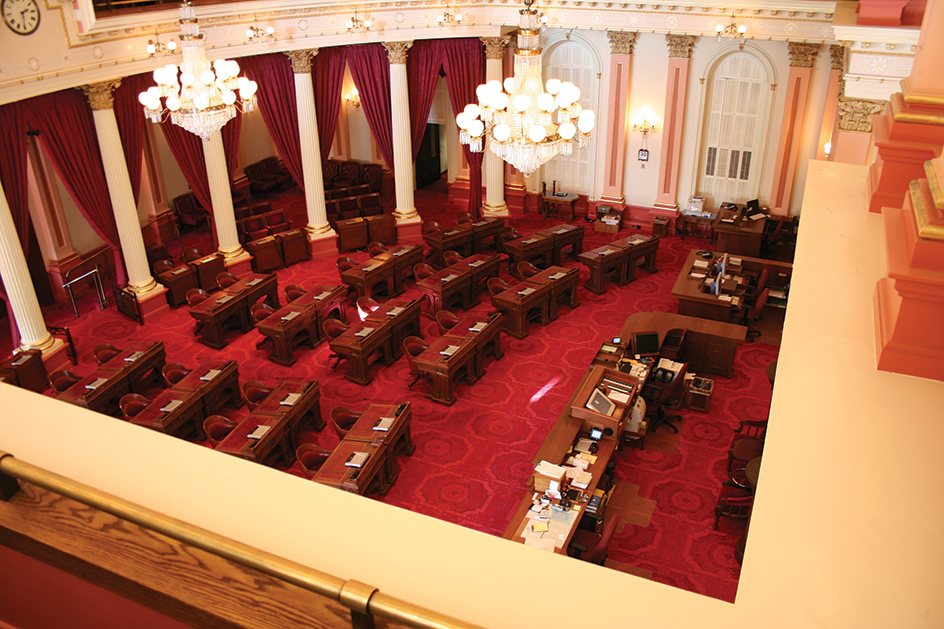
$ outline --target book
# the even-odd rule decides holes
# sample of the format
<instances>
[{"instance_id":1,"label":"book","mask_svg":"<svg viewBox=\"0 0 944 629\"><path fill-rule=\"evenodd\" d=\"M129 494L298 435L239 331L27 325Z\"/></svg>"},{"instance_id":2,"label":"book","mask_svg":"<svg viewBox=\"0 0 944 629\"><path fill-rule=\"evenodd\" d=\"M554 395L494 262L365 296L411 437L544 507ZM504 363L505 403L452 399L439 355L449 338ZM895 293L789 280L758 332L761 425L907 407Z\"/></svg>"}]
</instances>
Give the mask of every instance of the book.
<instances>
[{"instance_id":1,"label":"book","mask_svg":"<svg viewBox=\"0 0 944 629\"><path fill-rule=\"evenodd\" d=\"M165 413L170 412L180 406L184 402L181 400L172 400L159 410Z\"/></svg>"},{"instance_id":2,"label":"book","mask_svg":"<svg viewBox=\"0 0 944 629\"><path fill-rule=\"evenodd\" d=\"M320 300L324 299L330 295L330 291L325 291L314 297L315 300Z\"/></svg>"},{"instance_id":3,"label":"book","mask_svg":"<svg viewBox=\"0 0 944 629\"><path fill-rule=\"evenodd\" d=\"M220 304L221 304L225 303L229 301L233 298L232 295L224 295L218 298L217 298L215 303Z\"/></svg>"},{"instance_id":4,"label":"book","mask_svg":"<svg viewBox=\"0 0 944 629\"><path fill-rule=\"evenodd\" d=\"M557 280L562 278L566 276L568 274L561 272L557 272L551 275L550 274L549 279L553 280Z\"/></svg>"},{"instance_id":5,"label":"book","mask_svg":"<svg viewBox=\"0 0 944 629\"><path fill-rule=\"evenodd\" d=\"M206 373L202 376L200 378L201 381L209 381L213 379L220 374L220 370L215 369L211 369Z\"/></svg>"},{"instance_id":6,"label":"book","mask_svg":"<svg viewBox=\"0 0 944 629\"><path fill-rule=\"evenodd\" d=\"M372 333L376 329L373 327L365 327L354 333L354 336L362 338Z\"/></svg>"},{"instance_id":7,"label":"book","mask_svg":"<svg viewBox=\"0 0 944 629\"><path fill-rule=\"evenodd\" d=\"M479 332L483 330L487 326L487 322L479 322L470 327L469 330L471 332Z\"/></svg>"},{"instance_id":8,"label":"book","mask_svg":"<svg viewBox=\"0 0 944 629\"><path fill-rule=\"evenodd\" d=\"M260 279L262 278L257 278L250 280L245 284L248 286L254 286L263 280Z\"/></svg>"},{"instance_id":9,"label":"book","mask_svg":"<svg viewBox=\"0 0 944 629\"><path fill-rule=\"evenodd\" d=\"M549 525L545 522L532 522L531 527L533 532L545 532L549 530Z\"/></svg>"},{"instance_id":10,"label":"book","mask_svg":"<svg viewBox=\"0 0 944 629\"><path fill-rule=\"evenodd\" d=\"M535 291L535 289L530 287L518 291L517 294L521 296L526 296L530 294Z\"/></svg>"},{"instance_id":11,"label":"book","mask_svg":"<svg viewBox=\"0 0 944 629\"><path fill-rule=\"evenodd\" d=\"M616 346L604 344L601 348L601 351L608 353L612 353L616 352L618 348Z\"/></svg>"},{"instance_id":12,"label":"book","mask_svg":"<svg viewBox=\"0 0 944 629\"><path fill-rule=\"evenodd\" d=\"M448 276L443 277L441 281L445 283L450 281L454 279L456 279L457 276L453 274L446 275Z\"/></svg>"},{"instance_id":13,"label":"book","mask_svg":"<svg viewBox=\"0 0 944 629\"><path fill-rule=\"evenodd\" d=\"M693 268L702 269L707 269L709 265L709 261L702 259L696 259L693 264Z\"/></svg>"},{"instance_id":14,"label":"book","mask_svg":"<svg viewBox=\"0 0 944 629\"><path fill-rule=\"evenodd\" d=\"M108 380L105 378L98 378L93 381L85 385L85 388L88 389L93 390L105 383Z\"/></svg>"},{"instance_id":15,"label":"book","mask_svg":"<svg viewBox=\"0 0 944 629\"><path fill-rule=\"evenodd\" d=\"M298 316L299 316L300 313L296 311L292 311L281 317L282 321L290 321Z\"/></svg>"},{"instance_id":16,"label":"book","mask_svg":"<svg viewBox=\"0 0 944 629\"><path fill-rule=\"evenodd\" d=\"M290 393L284 398L280 401L280 405L289 406L293 405L300 399L301 395L300 393Z\"/></svg>"},{"instance_id":17,"label":"book","mask_svg":"<svg viewBox=\"0 0 944 629\"><path fill-rule=\"evenodd\" d=\"M592 481L592 475L588 472L582 471L571 481L571 486L581 489L586 489Z\"/></svg>"},{"instance_id":18,"label":"book","mask_svg":"<svg viewBox=\"0 0 944 629\"><path fill-rule=\"evenodd\" d=\"M393 424L396 418L388 417L383 417L376 422L373 427L373 431L378 431L387 432Z\"/></svg>"},{"instance_id":19,"label":"book","mask_svg":"<svg viewBox=\"0 0 944 629\"><path fill-rule=\"evenodd\" d=\"M460 348L456 345L450 345L440 352L440 354L448 358L455 354Z\"/></svg>"},{"instance_id":20,"label":"book","mask_svg":"<svg viewBox=\"0 0 944 629\"><path fill-rule=\"evenodd\" d=\"M351 454L344 466L351 467L360 468L366 463L370 456L370 453L366 452L358 452Z\"/></svg>"},{"instance_id":21,"label":"book","mask_svg":"<svg viewBox=\"0 0 944 629\"><path fill-rule=\"evenodd\" d=\"M124 358L124 361L129 362L134 362L143 355L143 351L137 351ZM13 364L16 365L20 363L14 362Z\"/></svg>"},{"instance_id":22,"label":"book","mask_svg":"<svg viewBox=\"0 0 944 629\"><path fill-rule=\"evenodd\" d=\"M475 260L477 261L470 262L467 266L472 267L474 268L484 264L484 260Z\"/></svg>"},{"instance_id":23,"label":"book","mask_svg":"<svg viewBox=\"0 0 944 629\"><path fill-rule=\"evenodd\" d=\"M387 316L395 316L403 312L405 310L401 307L396 307L386 312Z\"/></svg>"},{"instance_id":24,"label":"book","mask_svg":"<svg viewBox=\"0 0 944 629\"><path fill-rule=\"evenodd\" d=\"M247 435L247 439L261 439L272 427L268 425L258 425L254 430Z\"/></svg>"}]
</instances>

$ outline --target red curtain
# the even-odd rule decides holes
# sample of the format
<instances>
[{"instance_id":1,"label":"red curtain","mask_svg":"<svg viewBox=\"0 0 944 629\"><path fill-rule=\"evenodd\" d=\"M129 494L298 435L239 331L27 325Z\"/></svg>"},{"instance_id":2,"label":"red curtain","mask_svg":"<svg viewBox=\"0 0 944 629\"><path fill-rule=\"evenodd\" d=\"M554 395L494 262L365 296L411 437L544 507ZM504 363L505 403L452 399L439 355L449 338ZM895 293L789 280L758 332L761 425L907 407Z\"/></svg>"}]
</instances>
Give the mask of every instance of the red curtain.
<instances>
[{"instance_id":1,"label":"red curtain","mask_svg":"<svg viewBox=\"0 0 944 629\"><path fill-rule=\"evenodd\" d=\"M407 64L412 146L412 156L415 161L425 133L431 107L434 97L440 70L442 66L442 52L436 40L420 40L414 42L409 52Z\"/></svg>"},{"instance_id":2,"label":"red curtain","mask_svg":"<svg viewBox=\"0 0 944 629\"><path fill-rule=\"evenodd\" d=\"M68 192L93 229L114 252L118 285L125 285L126 279L118 234L101 159L92 113L85 94L73 88L28 99L25 111L28 123L32 128L40 130L40 141Z\"/></svg>"},{"instance_id":3,"label":"red curtain","mask_svg":"<svg viewBox=\"0 0 944 629\"><path fill-rule=\"evenodd\" d=\"M443 55L443 66L447 80L451 105L455 113L462 112L467 104L477 103L476 89L478 85L484 82L485 72L485 60L484 51L481 41L476 38L437 40ZM469 152L468 145L462 145L463 152L469 165L469 184L470 188L469 213L475 218L481 218L482 154Z\"/></svg>"},{"instance_id":4,"label":"red curtain","mask_svg":"<svg viewBox=\"0 0 944 629\"><path fill-rule=\"evenodd\" d=\"M30 221L28 199L27 158L27 126L24 114L24 103L20 101L0 106L0 179L18 234L23 253L28 256L29 230Z\"/></svg>"},{"instance_id":5,"label":"red curtain","mask_svg":"<svg viewBox=\"0 0 944 629\"><path fill-rule=\"evenodd\" d=\"M341 104L341 96L345 66L347 62L344 47L321 48L313 63L313 85L322 163L328 160L337 126L337 121Z\"/></svg>"},{"instance_id":6,"label":"red curtain","mask_svg":"<svg viewBox=\"0 0 944 629\"><path fill-rule=\"evenodd\" d=\"M241 58L240 64L248 78L257 82L262 88L257 92L258 106L267 128L286 167L299 187L304 190L304 182L300 143L294 72L289 58L283 52Z\"/></svg>"},{"instance_id":7,"label":"red curtain","mask_svg":"<svg viewBox=\"0 0 944 629\"><path fill-rule=\"evenodd\" d=\"M394 169L393 154L390 66L386 50L381 43L345 47L347 59L355 85L358 90L367 121L381 153L392 173Z\"/></svg>"},{"instance_id":8,"label":"red curtain","mask_svg":"<svg viewBox=\"0 0 944 629\"><path fill-rule=\"evenodd\" d=\"M124 78L115 92L114 99L114 111L134 197L135 201L139 200L143 155L144 134L145 130L144 125L148 123L143 114L143 107L138 100L139 93L146 90L154 84L151 73L145 73Z\"/></svg>"}]
</instances>

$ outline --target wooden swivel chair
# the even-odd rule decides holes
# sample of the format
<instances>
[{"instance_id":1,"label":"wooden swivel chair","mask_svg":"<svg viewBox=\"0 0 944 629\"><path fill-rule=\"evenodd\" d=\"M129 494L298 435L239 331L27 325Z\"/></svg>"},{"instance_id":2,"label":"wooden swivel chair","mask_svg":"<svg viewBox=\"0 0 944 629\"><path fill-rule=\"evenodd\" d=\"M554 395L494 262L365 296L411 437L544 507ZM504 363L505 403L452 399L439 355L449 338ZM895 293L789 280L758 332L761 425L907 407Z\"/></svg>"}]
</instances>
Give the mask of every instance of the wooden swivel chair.
<instances>
[{"instance_id":1,"label":"wooden swivel chair","mask_svg":"<svg viewBox=\"0 0 944 629\"><path fill-rule=\"evenodd\" d=\"M119 401L119 405L122 415L125 420L129 420L133 418L151 403L151 400L137 393L130 393L121 397Z\"/></svg>"},{"instance_id":2,"label":"wooden swivel chair","mask_svg":"<svg viewBox=\"0 0 944 629\"><path fill-rule=\"evenodd\" d=\"M211 445L216 446L233 430L237 424L224 416L220 415L210 415L203 421L203 431Z\"/></svg>"},{"instance_id":3,"label":"wooden swivel chair","mask_svg":"<svg viewBox=\"0 0 944 629\"><path fill-rule=\"evenodd\" d=\"M443 259L446 266L451 266L461 261L464 258L459 253L453 250L448 250L443 253Z\"/></svg>"},{"instance_id":4,"label":"wooden swivel chair","mask_svg":"<svg viewBox=\"0 0 944 629\"><path fill-rule=\"evenodd\" d=\"M290 284L285 286L284 291L287 301L291 302L299 298L304 295L307 291L299 285L295 284Z\"/></svg>"},{"instance_id":5,"label":"wooden swivel chair","mask_svg":"<svg viewBox=\"0 0 944 629\"><path fill-rule=\"evenodd\" d=\"M662 425L670 427L675 433L680 431L673 421L682 419L681 415L667 415L665 411L665 405L678 398L682 395L684 386L684 378L688 366L686 362L673 376L673 372L663 369L655 369L650 376L643 388L641 393L647 404L646 415L653 418L649 428L649 433Z\"/></svg>"},{"instance_id":6,"label":"wooden swivel chair","mask_svg":"<svg viewBox=\"0 0 944 629\"><path fill-rule=\"evenodd\" d=\"M262 402L274 389L257 380L251 380L243 383L243 396L250 411L255 410Z\"/></svg>"},{"instance_id":7,"label":"wooden swivel chair","mask_svg":"<svg viewBox=\"0 0 944 629\"><path fill-rule=\"evenodd\" d=\"M374 257L388 250L387 246L382 243L375 241L368 243L368 252L371 257Z\"/></svg>"},{"instance_id":8,"label":"wooden swivel chair","mask_svg":"<svg viewBox=\"0 0 944 629\"><path fill-rule=\"evenodd\" d=\"M491 297L491 302L494 308L500 310L499 305L495 302L495 297L499 294L509 289L510 287L505 281L497 277L488 278L487 284L486 284Z\"/></svg>"},{"instance_id":9,"label":"wooden swivel chair","mask_svg":"<svg viewBox=\"0 0 944 629\"><path fill-rule=\"evenodd\" d=\"M324 449L315 444L307 443L301 443L296 451L296 457L301 466L309 476L313 476L330 456L332 452Z\"/></svg>"},{"instance_id":10,"label":"wooden swivel chair","mask_svg":"<svg viewBox=\"0 0 944 629\"><path fill-rule=\"evenodd\" d=\"M330 413L333 427L339 439L344 439L354 424L360 417L363 414L354 410L346 406L335 406Z\"/></svg>"},{"instance_id":11,"label":"wooden swivel chair","mask_svg":"<svg viewBox=\"0 0 944 629\"><path fill-rule=\"evenodd\" d=\"M753 504L754 494L740 489L728 487L723 487L715 509L714 529L717 530L720 518L725 517L736 519L744 519L748 518Z\"/></svg>"},{"instance_id":12,"label":"wooden swivel chair","mask_svg":"<svg viewBox=\"0 0 944 629\"><path fill-rule=\"evenodd\" d=\"M198 288L192 288L186 294L188 306L193 307L200 303L209 297L209 295L205 290Z\"/></svg>"},{"instance_id":13,"label":"wooden swivel chair","mask_svg":"<svg viewBox=\"0 0 944 629\"><path fill-rule=\"evenodd\" d=\"M409 366L411 381L407 388L411 389L421 378L426 378L431 386L433 382L429 379L428 375L420 371L415 364L414 359L427 349L428 345L421 338L414 336L408 336L403 341L403 349Z\"/></svg>"},{"instance_id":14,"label":"wooden swivel chair","mask_svg":"<svg viewBox=\"0 0 944 629\"><path fill-rule=\"evenodd\" d=\"M192 262L204 257L203 252L196 248L186 249L183 253L186 262Z\"/></svg>"},{"instance_id":15,"label":"wooden swivel chair","mask_svg":"<svg viewBox=\"0 0 944 629\"><path fill-rule=\"evenodd\" d=\"M443 230L442 225L435 221L424 221L421 228L422 235L430 234L436 232L442 232Z\"/></svg>"},{"instance_id":16,"label":"wooden swivel chair","mask_svg":"<svg viewBox=\"0 0 944 629\"><path fill-rule=\"evenodd\" d=\"M265 303L258 303L253 305L250 311L251 315L256 323L261 322L276 312L272 307Z\"/></svg>"},{"instance_id":17,"label":"wooden swivel chair","mask_svg":"<svg viewBox=\"0 0 944 629\"><path fill-rule=\"evenodd\" d=\"M541 272L541 270L539 269L530 262L526 261L522 261L517 264L516 268L518 276L524 279L531 277Z\"/></svg>"},{"instance_id":18,"label":"wooden swivel chair","mask_svg":"<svg viewBox=\"0 0 944 629\"><path fill-rule=\"evenodd\" d=\"M613 535L619 524L619 515L613 515L609 521L605 523L602 533L599 535L592 531L584 529L577 529L567 549L568 555L598 565L604 565L608 552L608 547Z\"/></svg>"},{"instance_id":19,"label":"wooden swivel chair","mask_svg":"<svg viewBox=\"0 0 944 629\"><path fill-rule=\"evenodd\" d=\"M96 346L93 351L93 354L98 365L103 365L122 351L118 348L108 343L103 343Z\"/></svg>"},{"instance_id":20,"label":"wooden swivel chair","mask_svg":"<svg viewBox=\"0 0 944 629\"><path fill-rule=\"evenodd\" d=\"M350 326L335 318L329 318L323 322L322 326L325 336L329 342L338 337L347 330ZM331 367L332 371L336 369L344 357L340 354L330 353L329 360L334 358L334 362Z\"/></svg>"},{"instance_id":21,"label":"wooden swivel chair","mask_svg":"<svg viewBox=\"0 0 944 629\"><path fill-rule=\"evenodd\" d=\"M172 270L175 266L173 260L169 259L163 259L153 262L153 270L155 274L159 275L168 271Z\"/></svg>"},{"instance_id":22,"label":"wooden swivel chair","mask_svg":"<svg viewBox=\"0 0 944 629\"><path fill-rule=\"evenodd\" d=\"M458 212L456 215L457 220L457 224L462 225L473 224L474 220L470 213L466 212Z\"/></svg>"},{"instance_id":23,"label":"wooden swivel chair","mask_svg":"<svg viewBox=\"0 0 944 629\"><path fill-rule=\"evenodd\" d=\"M51 383L53 387L58 393L62 393L81 380L82 377L66 369L53 372L49 377Z\"/></svg>"},{"instance_id":24,"label":"wooden swivel chair","mask_svg":"<svg viewBox=\"0 0 944 629\"><path fill-rule=\"evenodd\" d=\"M413 270L415 281L419 281L433 275L436 271L433 267L428 264L420 262L414 265Z\"/></svg>"},{"instance_id":25,"label":"wooden swivel chair","mask_svg":"<svg viewBox=\"0 0 944 629\"><path fill-rule=\"evenodd\" d=\"M510 227L505 227L500 230L496 245L499 252L504 253L504 243L520 238L520 233L515 228L508 226Z\"/></svg>"},{"instance_id":26,"label":"wooden swivel chair","mask_svg":"<svg viewBox=\"0 0 944 629\"><path fill-rule=\"evenodd\" d=\"M441 337L450 329L454 327L460 320L458 316L447 310L440 310L435 315L435 317Z\"/></svg>"},{"instance_id":27,"label":"wooden swivel chair","mask_svg":"<svg viewBox=\"0 0 944 629\"><path fill-rule=\"evenodd\" d=\"M224 272L217 274L216 279L217 284L221 290L229 287L238 282L239 278L232 273L228 272Z\"/></svg>"},{"instance_id":28,"label":"wooden swivel chair","mask_svg":"<svg viewBox=\"0 0 944 629\"><path fill-rule=\"evenodd\" d=\"M166 363L162 369L162 375L167 387L172 387L182 380L191 370L179 363Z\"/></svg>"}]
</instances>

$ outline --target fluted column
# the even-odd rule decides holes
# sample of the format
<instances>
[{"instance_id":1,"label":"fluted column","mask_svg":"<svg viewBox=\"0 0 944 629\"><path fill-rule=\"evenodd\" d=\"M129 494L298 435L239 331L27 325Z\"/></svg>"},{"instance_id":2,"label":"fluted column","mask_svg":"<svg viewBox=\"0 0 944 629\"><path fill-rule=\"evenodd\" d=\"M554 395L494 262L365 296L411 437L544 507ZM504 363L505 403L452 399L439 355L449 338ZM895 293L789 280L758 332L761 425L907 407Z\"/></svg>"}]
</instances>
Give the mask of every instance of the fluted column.
<instances>
[{"instance_id":1,"label":"fluted column","mask_svg":"<svg viewBox=\"0 0 944 629\"><path fill-rule=\"evenodd\" d=\"M114 90L121 84L120 79L81 86L91 106L105 174L127 276L128 288L135 293L140 301L152 292L162 292L164 288L157 284L150 272L133 192L114 111Z\"/></svg>"},{"instance_id":2,"label":"fluted column","mask_svg":"<svg viewBox=\"0 0 944 629\"><path fill-rule=\"evenodd\" d=\"M215 227L218 240L219 252L224 256L227 267L248 262L251 258L241 245L238 238L232 201L229 173L221 131L217 131L203 144L205 165L206 164Z\"/></svg>"},{"instance_id":3,"label":"fluted column","mask_svg":"<svg viewBox=\"0 0 944 629\"><path fill-rule=\"evenodd\" d=\"M393 142L396 207L394 214L398 222L417 222L420 218L415 208L414 195L414 183L409 110L409 101L406 63L408 51L412 45L412 41L392 42L383 44L387 51L390 64L392 123L392 136Z\"/></svg>"},{"instance_id":4,"label":"fluted column","mask_svg":"<svg viewBox=\"0 0 944 629\"><path fill-rule=\"evenodd\" d=\"M608 101L612 106L605 130L605 140L606 144L603 193L600 202L616 206L621 209L624 207L624 181L626 146L629 127L629 87L631 83L632 59L637 33L617 32L607 31L611 51L610 64ZM588 217L595 217L595 203Z\"/></svg>"},{"instance_id":5,"label":"fluted column","mask_svg":"<svg viewBox=\"0 0 944 629\"><path fill-rule=\"evenodd\" d=\"M304 186L308 223L306 229L309 241L324 239L335 235L327 220L319 138L311 72L312 58L318 54L318 49L284 52L291 60L295 81L295 95L297 107Z\"/></svg>"},{"instance_id":6,"label":"fluted column","mask_svg":"<svg viewBox=\"0 0 944 629\"><path fill-rule=\"evenodd\" d=\"M21 349L40 349L46 351L53 347L54 341L47 329L37 297L30 278L30 274L5 193L0 184L0 273L19 333Z\"/></svg>"},{"instance_id":7,"label":"fluted column","mask_svg":"<svg viewBox=\"0 0 944 629\"><path fill-rule=\"evenodd\" d=\"M486 201L483 208L486 215L500 215L505 216L509 214L504 193L504 161L490 150L485 150L483 169L485 175L486 195ZM481 39L485 47L486 57L486 81L503 81L503 61L506 48L510 41L510 37L482 37Z\"/></svg>"},{"instance_id":8,"label":"fluted column","mask_svg":"<svg viewBox=\"0 0 944 629\"><path fill-rule=\"evenodd\" d=\"M773 185L768 203L773 213L779 215L789 214L801 137L808 107L808 95L811 79L813 64L821 44L812 44L788 42L790 58L790 70L786 84L787 90L778 146Z\"/></svg>"}]
</instances>

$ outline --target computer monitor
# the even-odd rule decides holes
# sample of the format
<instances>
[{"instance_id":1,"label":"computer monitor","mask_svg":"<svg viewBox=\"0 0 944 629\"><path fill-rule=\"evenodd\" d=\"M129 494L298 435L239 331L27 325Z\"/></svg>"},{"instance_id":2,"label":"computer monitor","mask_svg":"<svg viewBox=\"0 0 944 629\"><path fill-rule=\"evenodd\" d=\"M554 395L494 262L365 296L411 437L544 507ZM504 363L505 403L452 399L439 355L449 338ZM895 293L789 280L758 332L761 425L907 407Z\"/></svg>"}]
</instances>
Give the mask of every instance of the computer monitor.
<instances>
[{"instance_id":1,"label":"computer monitor","mask_svg":"<svg viewBox=\"0 0 944 629\"><path fill-rule=\"evenodd\" d=\"M659 354L660 348L659 336L657 332L645 332L634 334L633 341L633 350L636 355L643 356L655 356Z\"/></svg>"},{"instance_id":2,"label":"computer monitor","mask_svg":"<svg viewBox=\"0 0 944 629\"><path fill-rule=\"evenodd\" d=\"M589 434L589 437L591 440L598 441L603 438L603 431L601 428L591 427Z\"/></svg>"},{"instance_id":3,"label":"computer monitor","mask_svg":"<svg viewBox=\"0 0 944 629\"><path fill-rule=\"evenodd\" d=\"M761 209L758 198L747 202L747 216L752 215L761 211Z\"/></svg>"}]
</instances>

